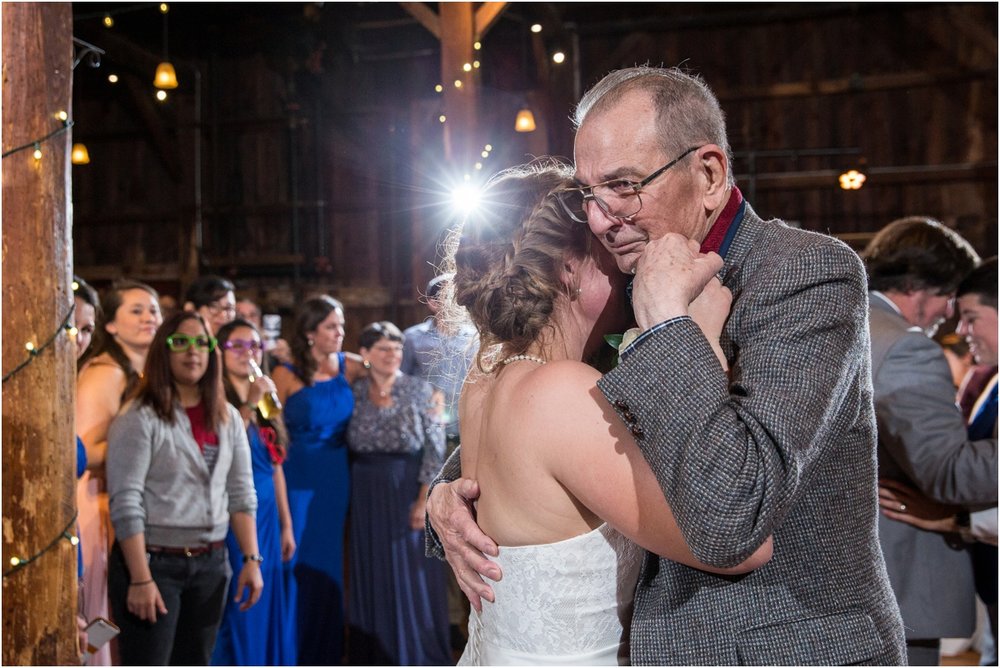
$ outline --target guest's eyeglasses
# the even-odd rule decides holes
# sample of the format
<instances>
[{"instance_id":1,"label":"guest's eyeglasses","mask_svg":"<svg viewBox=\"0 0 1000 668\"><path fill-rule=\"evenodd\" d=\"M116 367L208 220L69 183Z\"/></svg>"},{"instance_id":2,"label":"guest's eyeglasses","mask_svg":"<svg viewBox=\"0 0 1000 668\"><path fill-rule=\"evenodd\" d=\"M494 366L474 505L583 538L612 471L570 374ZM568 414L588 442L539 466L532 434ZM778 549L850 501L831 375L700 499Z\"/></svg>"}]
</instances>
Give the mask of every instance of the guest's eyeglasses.
<instances>
[{"instance_id":1,"label":"guest's eyeglasses","mask_svg":"<svg viewBox=\"0 0 1000 668\"><path fill-rule=\"evenodd\" d=\"M563 189L554 191L550 194L555 197L569 217L576 222L588 223L586 208L590 201L594 201L607 216L620 220L627 221L634 217L642 209L641 190L678 163L688 155L703 146L695 146L687 149L681 155L667 163L640 181L636 182L626 179L615 179L590 186Z\"/></svg>"},{"instance_id":2,"label":"guest's eyeglasses","mask_svg":"<svg viewBox=\"0 0 1000 668\"><path fill-rule=\"evenodd\" d=\"M225 314L227 317L234 318L237 312L235 305L227 304L210 303L206 305L208 309L213 315Z\"/></svg>"},{"instance_id":3,"label":"guest's eyeglasses","mask_svg":"<svg viewBox=\"0 0 1000 668\"><path fill-rule=\"evenodd\" d=\"M246 339L230 338L221 345L223 349L239 353L249 351L256 353L262 349L262 345L259 341L251 339Z\"/></svg>"},{"instance_id":4,"label":"guest's eyeglasses","mask_svg":"<svg viewBox=\"0 0 1000 668\"><path fill-rule=\"evenodd\" d=\"M204 335L192 336L176 333L167 337L166 344L170 351L179 353L188 351L193 347L200 352L210 352L214 350L217 344L217 340L213 337Z\"/></svg>"}]
</instances>

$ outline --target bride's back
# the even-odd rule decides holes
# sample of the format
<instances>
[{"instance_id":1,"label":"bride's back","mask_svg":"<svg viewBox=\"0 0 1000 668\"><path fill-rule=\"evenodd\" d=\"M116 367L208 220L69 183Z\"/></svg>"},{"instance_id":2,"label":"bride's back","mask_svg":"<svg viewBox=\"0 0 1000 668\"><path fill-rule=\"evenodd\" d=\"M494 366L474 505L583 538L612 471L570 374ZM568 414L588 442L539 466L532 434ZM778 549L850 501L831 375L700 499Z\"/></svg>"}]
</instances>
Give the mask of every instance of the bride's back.
<instances>
[{"instance_id":1,"label":"bride's back","mask_svg":"<svg viewBox=\"0 0 1000 668\"><path fill-rule=\"evenodd\" d=\"M567 408L567 395L585 392L587 387L579 385L580 376L591 376L595 384L599 373L582 363L565 360L542 365L528 360L521 360L502 368L497 374L479 375L466 384L460 401L463 475L479 480L481 495L477 503L478 521L481 527L501 545L515 546L550 543L582 534L599 526L603 522L572 496L553 474L552 458L570 456L560 433L551 433L552 415Z\"/></svg>"}]
</instances>

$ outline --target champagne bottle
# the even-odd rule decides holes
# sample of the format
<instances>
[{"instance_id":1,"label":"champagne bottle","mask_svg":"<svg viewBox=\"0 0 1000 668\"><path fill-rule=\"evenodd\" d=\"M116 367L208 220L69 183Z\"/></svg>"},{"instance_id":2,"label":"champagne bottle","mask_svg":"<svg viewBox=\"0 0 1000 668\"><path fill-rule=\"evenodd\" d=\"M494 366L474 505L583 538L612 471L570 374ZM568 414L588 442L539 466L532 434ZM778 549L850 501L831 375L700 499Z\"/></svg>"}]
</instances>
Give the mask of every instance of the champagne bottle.
<instances>
[{"instance_id":1,"label":"champagne bottle","mask_svg":"<svg viewBox=\"0 0 1000 668\"><path fill-rule=\"evenodd\" d=\"M274 416L278 415L282 410L282 406L275 391L269 391L264 394L259 401L257 407L261 414L266 419L270 419ZM264 375L258 364L251 358L248 360L251 371L249 378L251 384Z\"/></svg>"}]
</instances>

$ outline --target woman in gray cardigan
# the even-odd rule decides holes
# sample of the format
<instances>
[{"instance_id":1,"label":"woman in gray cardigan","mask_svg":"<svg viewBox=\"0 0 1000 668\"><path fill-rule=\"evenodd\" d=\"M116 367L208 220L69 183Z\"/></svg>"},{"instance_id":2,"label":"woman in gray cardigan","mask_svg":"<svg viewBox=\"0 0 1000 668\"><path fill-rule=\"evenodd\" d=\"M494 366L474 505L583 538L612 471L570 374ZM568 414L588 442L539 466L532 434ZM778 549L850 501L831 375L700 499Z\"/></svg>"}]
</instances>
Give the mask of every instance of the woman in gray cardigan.
<instances>
[{"instance_id":1,"label":"woman in gray cardigan","mask_svg":"<svg viewBox=\"0 0 1000 668\"><path fill-rule=\"evenodd\" d=\"M256 505L248 443L239 414L224 399L215 339L210 336L200 315L182 311L165 322L156 333L147 358L144 378L135 399L110 427L107 466L111 518L117 538L109 563L109 591L114 616L122 631L119 648L123 665L208 665L221 617L231 569L226 555L225 536L231 524L244 556L237 589L246 610L258 600L263 585L254 516Z\"/></svg>"}]
</instances>

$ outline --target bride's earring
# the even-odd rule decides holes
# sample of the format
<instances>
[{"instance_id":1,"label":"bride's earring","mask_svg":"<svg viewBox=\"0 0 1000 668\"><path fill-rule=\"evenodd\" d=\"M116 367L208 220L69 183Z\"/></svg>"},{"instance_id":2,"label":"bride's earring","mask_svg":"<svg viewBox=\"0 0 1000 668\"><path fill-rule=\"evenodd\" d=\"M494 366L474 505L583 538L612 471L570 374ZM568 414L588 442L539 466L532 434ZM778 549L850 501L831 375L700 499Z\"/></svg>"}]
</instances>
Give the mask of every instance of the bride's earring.
<instances>
[{"instance_id":1,"label":"bride's earring","mask_svg":"<svg viewBox=\"0 0 1000 668\"><path fill-rule=\"evenodd\" d=\"M370 370L372 365L368 359L364 359L363 362L363 366L366 370Z\"/></svg>"}]
</instances>

